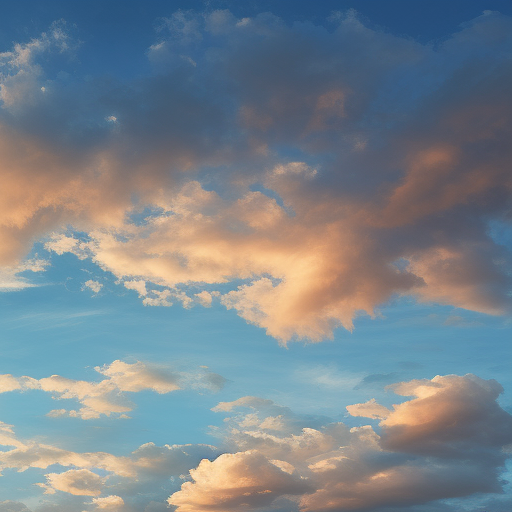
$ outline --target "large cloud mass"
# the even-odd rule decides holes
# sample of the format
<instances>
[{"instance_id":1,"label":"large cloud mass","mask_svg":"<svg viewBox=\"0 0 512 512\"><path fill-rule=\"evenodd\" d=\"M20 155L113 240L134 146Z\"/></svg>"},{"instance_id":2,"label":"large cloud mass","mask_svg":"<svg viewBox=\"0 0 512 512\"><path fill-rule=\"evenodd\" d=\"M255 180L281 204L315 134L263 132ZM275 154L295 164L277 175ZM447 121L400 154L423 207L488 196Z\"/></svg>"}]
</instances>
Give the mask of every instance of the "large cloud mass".
<instances>
[{"instance_id":1,"label":"large cloud mass","mask_svg":"<svg viewBox=\"0 0 512 512\"><path fill-rule=\"evenodd\" d=\"M230 410L241 407L250 407L250 413L232 417L227 435L227 444L234 453L222 455L212 462L204 461L190 473L194 481L184 483L180 491L169 497L169 503L178 507L177 512L223 511L256 510L272 503L279 510L278 497L289 500L282 508L306 512L351 510L378 511L389 507L412 506L447 498L466 496L476 493L499 493L501 489L500 475L506 455L501 448L512 442L512 417L498 406L496 400L503 388L495 381L485 381L472 375L436 377L432 380L414 381L395 385L395 393L416 397L396 406L390 410L373 402L346 407L351 415L375 417L375 409L385 418L380 421L380 435L370 426L349 428L341 423L328 424L320 428L301 427L287 408L269 407L269 402L248 397L229 404L222 404L217 410ZM280 412L278 416L267 415Z\"/></svg>"},{"instance_id":2,"label":"large cloud mass","mask_svg":"<svg viewBox=\"0 0 512 512\"><path fill-rule=\"evenodd\" d=\"M147 52L155 73L130 84L100 78L82 82L44 72L40 56L53 56L64 68L67 54L77 50L64 24L57 24L39 38L1 54L0 169L0 261L13 269L35 240L54 232L46 247L58 253L71 252L92 260L138 291L146 305L168 305L177 300L187 307L219 301L283 342L296 337L317 341L330 336L337 326L351 327L356 312L371 313L394 294L411 294L417 298L493 314L510 313L510 252L491 237L490 222L509 222L511 185L512 70L510 54L512 19L489 10L438 45L426 45L365 27L353 12L332 17L330 30L306 22L288 26L270 14L238 20L226 10L203 15L179 12L166 21L159 40ZM231 291L214 290L221 283L231 283ZM73 235L69 226L85 235Z\"/></svg>"}]
</instances>

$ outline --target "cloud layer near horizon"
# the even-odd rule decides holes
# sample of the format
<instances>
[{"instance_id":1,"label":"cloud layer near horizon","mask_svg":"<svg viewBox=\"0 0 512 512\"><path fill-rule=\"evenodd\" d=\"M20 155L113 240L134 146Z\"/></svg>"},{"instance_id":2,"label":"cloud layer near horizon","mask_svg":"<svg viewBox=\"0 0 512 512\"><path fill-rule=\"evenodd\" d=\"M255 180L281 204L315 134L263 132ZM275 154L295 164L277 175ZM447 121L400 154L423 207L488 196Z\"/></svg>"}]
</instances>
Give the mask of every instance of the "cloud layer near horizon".
<instances>
[{"instance_id":1,"label":"cloud layer near horizon","mask_svg":"<svg viewBox=\"0 0 512 512\"><path fill-rule=\"evenodd\" d=\"M46 481L37 483L53 500L54 509L70 512L105 508L121 512L166 510L165 500L179 512L214 512L280 510L307 512L335 512L340 510L381 512L404 506L409 511L434 510L453 512L460 510L461 501L453 505L438 500L478 495L487 501L503 490L502 474L512 441L512 417L499 406L496 400L503 389L495 380L484 380L472 375L450 375L395 384L391 388L396 394L409 398L389 409L372 401L346 407L352 416L381 418L378 428L367 425L350 428L340 422L330 423L327 418L297 416L289 409L259 397L243 397L233 402L222 402L213 410L232 415L214 432L221 444L220 449L207 445L164 445L144 444L127 456L116 456L105 452L77 453L33 440L23 441L17 438L9 425L0 424L0 444L12 448L0 452L0 469L52 470L44 474Z\"/></svg>"},{"instance_id":2,"label":"cloud layer near horizon","mask_svg":"<svg viewBox=\"0 0 512 512\"><path fill-rule=\"evenodd\" d=\"M511 48L512 19L488 11L434 47L365 27L353 12L332 16L331 30L308 23L287 24L269 14L239 20L226 10L204 15L180 12L166 20L148 54L155 72L129 84L99 77L86 81L44 70L42 56L65 68L67 55L79 51L64 23L54 24L45 35L0 54L0 178L0 263L12 267L29 252L33 242L54 233L45 247L57 253L71 252L93 261L139 292L146 305L209 305L215 299L284 343L297 337L317 341L330 337L337 326L352 328L354 316L361 311L373 315L375 308L397 293L496 315L511 312L511 253L491 236L490 222L510 223L512 101L509 92L512 83ZM231 285L230 291L214 289L225 282Z\"/></svg>"}]
</instances>

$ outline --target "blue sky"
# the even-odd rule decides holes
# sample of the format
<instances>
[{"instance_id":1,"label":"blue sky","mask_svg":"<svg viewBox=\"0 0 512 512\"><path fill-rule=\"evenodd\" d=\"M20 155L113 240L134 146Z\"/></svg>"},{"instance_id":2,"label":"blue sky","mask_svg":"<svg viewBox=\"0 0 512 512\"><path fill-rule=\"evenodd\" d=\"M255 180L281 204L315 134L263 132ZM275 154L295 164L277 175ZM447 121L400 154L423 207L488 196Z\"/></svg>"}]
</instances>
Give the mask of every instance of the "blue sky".
<instances>
[{"instance_id":1,"label":"blue sky","mask_svg":"<svg viewBox=\"0 0 512 512\"><path fill-rule=\"evenodd\" d=\"M90 2L26 1L4 5L0 31L0 355L0 512L163 512L239 511L506 512L512 507L508 458L512 441L511 314L512 231L510 226L512 105L510 99L512 6L507 1L201 2Z\"/></svg>"}]
</instances>

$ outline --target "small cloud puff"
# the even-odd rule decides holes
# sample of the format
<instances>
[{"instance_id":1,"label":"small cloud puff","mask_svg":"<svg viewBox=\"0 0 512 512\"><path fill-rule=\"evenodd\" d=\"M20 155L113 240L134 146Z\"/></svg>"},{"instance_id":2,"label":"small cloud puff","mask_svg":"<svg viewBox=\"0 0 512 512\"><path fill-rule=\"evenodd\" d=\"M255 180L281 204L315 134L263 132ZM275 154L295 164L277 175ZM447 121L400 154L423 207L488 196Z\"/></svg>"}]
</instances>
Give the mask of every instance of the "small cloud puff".
<instances>
[{"instance_id":1,"label":"small cloud puff","mask_svg":"<svg viewBox=\"0 0 512 512\"><path fill-rule=\"evenodd\" d=\"M119 496L114 495L110 495L102 498L93 498L92 502L98 510L104 510L113 512L117 510L124 505L124 500Z\"/></svg>"},{"instance_id":2,"label":"small cloud puff","mask_svg":"<svg viewBox=\"0 0 512 512\"><path fill-rule=\"evenodd\" d=\"M100 282L92 280L89 280L84 283L84 288L88 288L96 294L100 292L103 286Z\"/></svg>"}]
</instances>

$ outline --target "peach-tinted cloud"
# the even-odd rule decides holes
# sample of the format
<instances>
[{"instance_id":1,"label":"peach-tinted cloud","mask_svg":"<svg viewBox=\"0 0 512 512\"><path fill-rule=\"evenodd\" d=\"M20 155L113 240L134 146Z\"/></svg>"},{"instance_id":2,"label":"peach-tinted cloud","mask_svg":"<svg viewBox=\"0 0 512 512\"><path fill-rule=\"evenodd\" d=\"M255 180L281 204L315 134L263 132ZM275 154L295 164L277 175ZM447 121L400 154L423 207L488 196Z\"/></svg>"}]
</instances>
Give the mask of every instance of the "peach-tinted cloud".
<instances>
[{"instance_id":1,"label":"peach-tinted cloud","mask_svg":"<svg viewBox=\"0 0 512 512\"><path fill-rule=\"evenodd\" d=\"M30 470L44 470L51 467L52 472L45 474L46 482L37 484L48 494L54 494L58 491L78 496L93 496L98 497L93 502L98 509L113 509L122 505L123 496L143 495L149 498L160 496L163 504L165 496L160 489L173 488L172 481L185 475L203 459L217 457L220 453L215 447L208 445L172 445L157 446L153 443L146 443L126 456L117 456L104 452L90 452L80 453L41 443L36 440L19 440L9 426L3 426L7 435L0 438L0 445L12 447L0 453L0 470L15 469L19 472ZM62 467L70 469L59 472Z\"/></svg>"},{"instance_id":2,"label":"peach-tinted cloud","mask_svg":"<svg viewBox=\"0 0 512 512\"><path fill-rule=\"evenodd\" d=\"M377 419L384 419L388 417L391 411L385 407L377 403L374 398L363 404L356 404L349 406L347 406L347 410L351 416L360 416L368 418Z\"/></svg>"},{"instance_id":3,"label":"peach-tinted cloud","mask_svg":"<svg viewBox=\"0 0 512 512\"><path fill-rule=\"evenodd\" d=\"M493 314L510 313L511 253L489 235L489 221L508 219L512 182L509 170L512 107L508 91L512 78L507 57L512 21L499 13L485 12L435 48L365 27L353 11L332 16L332 30L306 24L287 26L270 13L240 20L227 10L201 15L179 11L162 23L159 41L148 50L156 71L139 84L96 82L73 85L46 73L42 58L77 49L65 26L57 25L38 39L2 54L7 66L0 80L3 102L0 112L0 262L12 270L28 253L34 241L45 238L47 250L90 258L139 295L146 306L209 306L217 300L283 343L298 338L316 341L331 337L337 327L353 328L353 320L361 311L373 316L377 307L396 294ZM203 83L213 84L206 95Z\"/></svg>"},{"instance_id":4,"label":"peach-tinted cloud","mask_svg":"<svg viewBox=\"0 0 512 512\"><path fill-rule=\"evenodd\" d=\"M86 496L97 496L101 494L102 482L102 478L89 470L84 469L78 470L71 470L61 473L52 473L46 474L47 484L38 484L45 489L45 493L49 494L53 494L57 491L61 491L69 493L73 495Z\"/></svg>"},{"instance_id":5,"label":"peach-tinted cloud","mask_svg":"<svg viewBox=\"0 0 512 512\"><path fill-rule=\"evenodd\" d=\"M428 455L454 457L463 452L468 457L467 448L471 445L479 446L480 453L475 452L473 457L484 457L486 451L491 451L506 444L512 430L512 419L495 401L504 390L499 383L493 380L486 381L472 375L461 376L438 376L431 380L417 381L391 386L395 393L406 396L415 396L416 398L395 406L393 412L380 422L383 428L382 443L384 448Z\"/></svg>"},{"instance_id":6,"label":"peach-tinted cloud","mask_svg":"<svg viewBox=\"0 0 512 512\"><path fill-rule=\"evenodd\" d=\"M261 454L255 451L249 451L222 455L212 462L204 459L196 469L189 471L194 482L187 482L183 484L180 491L172 495L168 501L170 505L177 506L181 512L194 512L205 509L224 512L229 510L252 509L270 505L275 499L283 495L303 494L308 488L307 483L281 467L280 461L269 461ZM292 473L294 468L290 465Z\"/></svg>"},{"instance_id":7,"label":"peach-tinted cloud","mask_svg":"<svg viewBox=\"0 0 512 512\"><path fill-rule=\"evenodd\" d=\"M38 380L27 376L16 378L9 374L0 375L0 393L19 390L32 390L37 389L51 393L55 399L75 399L83 406L78 410L56 409L49 412L47 416L54 417L67 416L85 419L94 419L104 415L108 416L115 415L122 418L127 418L126 413L133 409L134 404L127 399L125 393L134 393L146 390L151 390L160 394L165 394L184 388L208 389L212 391L218 391L224 385L225 379L221 376L204 369L195 373L189 372L173 372L162 366L146 364L139 361L132 364L117 360L110 364L94 369L107 378L99 382L94 382L75 380L56 375Z\"/></svg>"},{"instance_id":8,"label":"peach-tinted cloud","mask_svg":"<svg viewBox=\"0 0 512 512\"><path fill-rule=\"evenodd\" d=\"M498 406L496 400L502 389L497 382L468 375L462 377L454 375L396 384L391 387L397 394L417 397L387 409L373 401L346 407L351 415L381 419L379 432L368 426L349 428L341 423L332 423L314 428L301 426L308 421L266 400L248 396L231 403L222 403L215 409L219 412L229 412L239 408L249 408L249 413L235 415L228 420L225 435L226 447L233 453L219 456L214 462L203 461L191 474L193 481L184 483L181 490L169 497L169 503L178 506L178 512L198 512L206 507L216 510L232 510L243 505L249 510L259 510L273 503L275 507L306 512L349 510L377 511L392 507L411 506L427 503L436 506L436 500L475 494L501 492L500 472L504 469L506 455L501 448L512 442L512 417ZM277 465L283 473L273 477L271 485L264 476L275 471L270 465ZM279 422L274 415L280 411Z\"/></svg>"},{"instance_id":9,"label":"peach-tinted cloud","mask_svg":"<svg viewBox=\"0 0 512 512\"><path fill-rule=\"evenodd\" d=\"M438 500L480 494L485 497L501 491L504 463L509 454L505 448L512 443L512 417L499 406L496 400L502 389L496 381L481 379L472 375L460 376L451 375L394 384L391 389L408 399L388 409L373 401L346 407L352 415L382 418L377 428L366 425L350 428L339 422L330 423L324 418L304 417L268 400L256 397L243 397L232 402L222 402L214 410L231 415L214 433L220 439L222 450L208 445L156 445L148 442L124 457L103 452L79 453L36 441L18 439L9 425L0 425L3 436L0 442L10 448L0 451L0 468L24 471L50 470L40 488L59 499L62 495L91 496L96 509L130 509L136 496L140 503L164 503L166 499L181 512L198 512L207 508L213 510L262 510L269 507L306 512L347 510L376 511L395 507L425 505L437 511ZM445 512L456 512L447 505Z\"/></svg>"},{"instance_id":10,"label":"peach-tinted cloud","mask_svg":"<svg viewBox=\"0 0 512 512\"><path fill-rule=\"evenodd\" d=\"M119 496L114 495L110 495L102 498L93 498L92 502L98 510L116 511L124 505L124 500Z\"/></svg>"}]
</instances>

